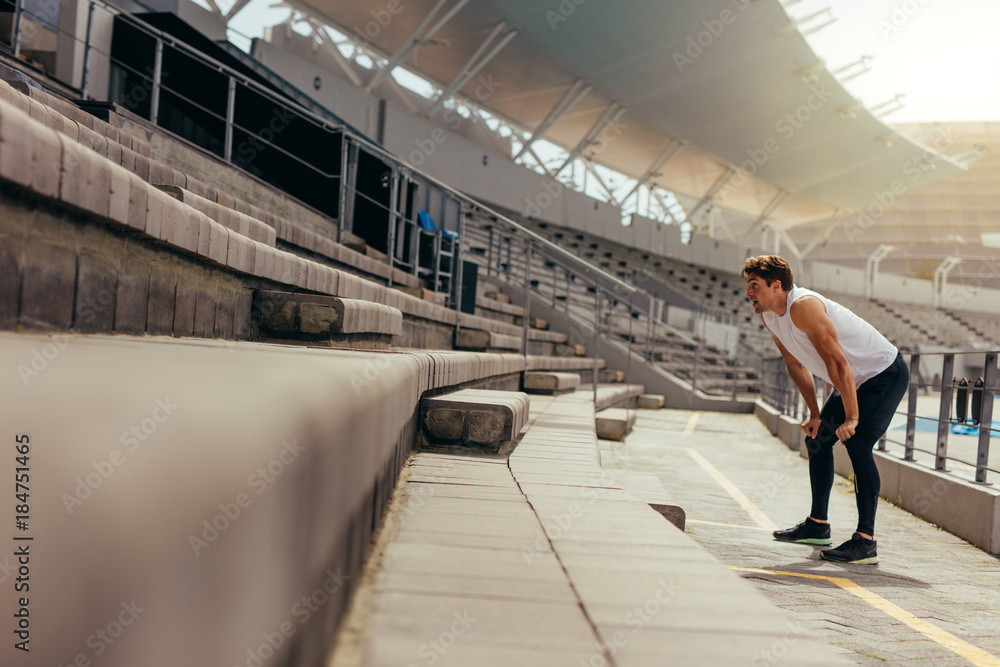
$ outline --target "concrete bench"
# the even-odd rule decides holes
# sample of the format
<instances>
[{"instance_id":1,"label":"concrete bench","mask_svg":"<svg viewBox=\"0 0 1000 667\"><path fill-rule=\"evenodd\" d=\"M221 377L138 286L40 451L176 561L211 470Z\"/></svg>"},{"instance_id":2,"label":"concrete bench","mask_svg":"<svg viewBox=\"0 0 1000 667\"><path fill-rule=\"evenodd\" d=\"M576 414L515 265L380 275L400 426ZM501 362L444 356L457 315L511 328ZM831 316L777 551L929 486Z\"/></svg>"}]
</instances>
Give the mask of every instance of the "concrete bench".
<instances>
[{"instance_id":1,"label":"concrete bench","mask_svg":"<svg viewBox=\"0 0 1000 667\"><path fill-rule=\"evenodd\" d=\"M587 348L583 345L578 345L562 343L555 345L554 350L555 356L574 357L586 357L587 353Z\"/></svg>"},{"instance_id":2,"label":"concrete bench","mask_svg":"<svg viewBox=\"0 0 1000 667\"><path fill-rule=\"evenodd\" d=\"M618 408L611 408L602 410L596 414L596 430L599 439L622 441L631 431L636 419L635 411Z\"/></svg>"},{"instance_id":3,"label":"concrete bench","mask_svg":"<svg viewBox=\"0 0 1000 667\"><path fill-rule=\"evenodd\" d=\"M372 349L387 349L393 337L402 333L402 314L398 309L372 302L319 295L258 290L254 294L252 322L254 326L254 337L264 340L287 340L314 343L318 342Z\"/></svg>"},{"instance_id":4,"label":"concrete bench","mask_svg":"<svg viewBox=\"0 0 1000 667\"><path fill-rule=\"evenodd\" d=\"M598 385L595 408L598 410L627 405L635 398L645 393L645 389L644 385L638 384L610 384L610 385Z\"/></svg>"},{"instance_id":5,"label":"concrete bench","mask_svg":"<svg viewBox=\"0 0 1000 667\"><path fill-rule=\"evenodd\" d=\"M200 212L221 225L253 240L274 247L276 243L276 234L274 229L261 221L218 204L182 188L171 185L158 185L157 188L181 202Z\"/></svg>"},{"instance_id":6,"label":"concrete bench","mask_svg":"<svg viewBox=\"0 0 1000 667\"><path fill-rule=\"evenodd\" d=\"M459 446L494 453L501 453L509 450L528 420L529 402L525 393L471 389L467 389L447 394L425 398L421 401L420 414L421 433L429 444Z\"/></svg>"},{"instance_id":7,"label":"concrete bench","mask_svg":"<svg viewBox=\"0 0 1000 667\"><path fill-rule=\"evenodd\" d=\"M663 408L665 404L665 396L660 394L642 394L636 398L636 403L635 407L639 409L654 409L652 410Z\"/></svg>"},{"instance_id":8,"label":"concrete bench","mask_svg":"<svg viewBox=\"0 0 1000 667\"><path fill-rule=\"evenodd\" d=\"M524 391L531 393L557 395L574 391L580 385L580 376L574 373L552 372L536 372L525 372L524 385Z\"/></svg>"},{"instance_id":9,"label":"concrete bench","mask_svg":"<svg viewBox=\"0 0 1000 667\"><path fill-rule=\"evenodd\" d=\"M503 351L521 351L523 339L515 336L489 331L469 329L462 329L456 332L454 346L457 349L482 352Z\"/></svg>"},{"instance_id":10,"label":"concrete bench","mask_svg":"<svg viewBox=\"0 0 1000 667\"><path fill-rule=\"evenodd\" d=\"M603 370L599 372L598 379L599 383L622 383L625 379L625 372L620 370Z\"/></svg>"}]
</instances>

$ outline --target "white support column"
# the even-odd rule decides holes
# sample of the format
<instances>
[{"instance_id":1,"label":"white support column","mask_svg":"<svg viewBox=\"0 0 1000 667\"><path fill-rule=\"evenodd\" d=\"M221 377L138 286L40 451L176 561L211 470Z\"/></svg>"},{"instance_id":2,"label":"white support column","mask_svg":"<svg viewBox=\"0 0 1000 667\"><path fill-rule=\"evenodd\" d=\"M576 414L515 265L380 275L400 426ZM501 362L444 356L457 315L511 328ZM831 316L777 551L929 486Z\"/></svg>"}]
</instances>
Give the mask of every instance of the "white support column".
<instances>
[{"instance_id":1,"label":"white support column","mask_svg":"<svg viewBox=\"0 0 1000 667\"><path fill-rule=\"evenodd\" d=\"M948 257L937 267L934 274L933 303L934 307L942 307L944 300L944 293L947 282L947 276L956 266L962 262L961 258L955 257Z\"/></svg>"},{"instance_id":2,"label":"white support column","mask_svg":"<svg viewBox=\"0 0 1000 667\"><path fill-rule=\"evenodd\" d=\"M499 22L494 29L483 43L467 62L447 88L440 94L424 117L430 117L449 99L457 92L507 45L518 34L518 30L511 30L489 52L485 52L492 43L507 26L504 22Z\"/></svg>"},{"instance_id":3,"label":"white support column","mask_svg":"<svg viewBox=\"0 0 1000 667\"><path fill-rule=\"evenodd\" d=\"M867 258L866 265L865 288L867 298L872 299L877 298L878 292L877 288L878 280L878 268L881 261L896 248L890 245L882 244Z\"/></svg>"}]
</instances>

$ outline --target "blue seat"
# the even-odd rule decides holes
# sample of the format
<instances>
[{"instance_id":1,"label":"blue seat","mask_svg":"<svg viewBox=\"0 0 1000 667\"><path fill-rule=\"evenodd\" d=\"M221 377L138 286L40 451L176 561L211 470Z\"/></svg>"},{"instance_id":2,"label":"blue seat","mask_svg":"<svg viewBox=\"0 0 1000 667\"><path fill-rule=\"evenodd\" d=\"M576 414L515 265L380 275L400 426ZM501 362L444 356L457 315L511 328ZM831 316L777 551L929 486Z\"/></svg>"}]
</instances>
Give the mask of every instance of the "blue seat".
<instances>
[{"instance_id":1,"label":"blue seat","mask_svg":"<svg viewBox=\"0 0 1000 667\"><path fill-rule=\"evenodd\" d=\"M418 211L417 219L419 227L424 230L432 232L439 231L431 215L422 209ZM443 229L441 231L443 241L454 242L458 240L458 233L449 230Z\"/></svg>"}]
</instances>

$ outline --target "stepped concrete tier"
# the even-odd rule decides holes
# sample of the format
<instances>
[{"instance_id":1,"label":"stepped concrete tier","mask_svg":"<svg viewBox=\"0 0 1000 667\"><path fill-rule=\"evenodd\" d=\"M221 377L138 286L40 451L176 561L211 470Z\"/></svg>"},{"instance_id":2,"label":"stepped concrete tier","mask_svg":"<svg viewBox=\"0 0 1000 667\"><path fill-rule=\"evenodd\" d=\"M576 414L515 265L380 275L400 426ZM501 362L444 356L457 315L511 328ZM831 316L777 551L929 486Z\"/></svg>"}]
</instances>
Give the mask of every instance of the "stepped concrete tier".
<instances>
[{"instance_id":1,"label":"stepped concrete tier","mask_svg":"<svg viewBox=\"0 0 1000 667\"><path fill-rule=\"evenodd\" d=\"M511 304L512 302L511 297L501 292L495 291L487 291L484 296L488 299L492 299L501 303L506 304Z\"/></svg>"},{"instance_id":2,"label":"stepped concrete tier","mask_svg":"<svg viewBox=\"0 0 1000 667\"><path fill-rule=\"evenodd\" d=\"M393 504L374 550L382 557L370 562L328 665L332 667L376 667L418 663L422 651L440 667L479 665L579 666L584 665L753 665L780 645L785 664L820 667L842 664L806 630L787 641L790 615L774 606L751 585L617 482L616 472L600 469L593 406L583 391L558 397L531 396L531 422L509 458L417 452L404 470ZM448 650L435 651L427 641L443 635Z\"/></svg>"},{"instance_id":3,"label":"stepped concrete tier","mask_svg":"<svg viewBox=\"0 0 1000 667\"><path fill-rule=\"evenodd\" d=\"M635 422L636 416L634 410L618 408L608 408L596 413L596 431L599 438L609 440L622 440L630 433Z\"/></svg>"},{"instance_id":4,"label":"stepped concrete tier","mask_svg":"<svg viewBox=\"0 0 1000 667\"><path fill-rule=\"evenodd\" d=\"M620 383L625 381L625 372L620 370L602 370L599 374L599 383Z\"/></svg>"},{"instance_id":5,"label":"stepped concrete tier","mask_svg":"<svg viewBox=\"0 0 1000 667\"><path fill-rule=\"evenodd\" d=\"M645 389L644 385L634 384L624 384L614 383L605 385L599 384L597 389L596 410L602 410L607 408L630 405L635 398L645 393Z\"/></svg>"},{"instance_id":6,"label":"stepped concrete tier","mask_svg":"<svg viewBox=\"0 0 1000 667\"><path fill-rule=\"evenodd\" d=\"M468 389L441 395L424 398L421 402L421 430L429 444L460 446L495 453L508 451L527 422L529 405L527 395L520 392L503 392L473 389Z\"/></svg>"},{"instance_id":7,"label":"stepped concrete tier","mask_svg":"<svg viewBox=\"0 0 1000 667\"><path fill-rule=\"evenodd\" d=\"M557 356L570 356L585 357L587 354L587 349L585 345L561 344L557 344L554 349L554 354Z\"/></svg>"},{"instance_id":8,"label":"stepped concrete tier","mask_svg":"<svg viewBox=\"0 0 1000 667\"><path fill-rule=\"evenodd\" d=\"M531 393L557 395L575 391L580 384L580 376L574 373L556 372L544 372L534 371L525 373L524 380L524 391Z\"/></svg>"},{"instance_id":9,"label":"stepped concrete tier","mask_svg":"<svg viewBox=\"0 0 1000 667\"><path fill-rule=\"evenodd\" d=\"M659 409L665 406L665 396L658 394L642 394L636 398L636 408L643 409Z\"/></svg>"},{"instance_id":10,"label":"stepped concrete tier","mask_svg":"<svg viewBox=\"0 0 1000 667\"><path fill-rule=\"evenodd\" d=\"M117 617L123 601L146 610L128 630L128 641L106 646L101 664L124 667L143 663L136 650L175 665L245 665L249 648L261 645L261 633L290 621L295 631L275 652L274 664L293 664L292 656L321 655L359 577L369 541L395 486L398 472L417 439L421 395L457 388L517 389L524 357L456 352L378 352L292 347L245 342L115 336L46 335L0 332L0 390L5 424L16 434L27 433L33 490L29 533L46 549L31 550L35 577L31 577L31 617L54 620L32 626L31 664L70 664L95 630L95 620ZM318 590L313 624L290 611ZM0 648L0 665L25 664L9 641Z\"/></svg>"},{"instance_id":11,"label":"stepped concrete tier","mask_svg":"<svg viewBox=\"0 0 1000 667\"><path fill-rule=\"evenodd\" d=\"M503 334L492 331L487 331L463 328L456 332L454 346L457 349L483 352L488 351L521 351L523 342L523 338L512 335Z\"/></svg>"},{"instance_id":12,"label":"stepped concrete tier","mask_svg":"<svg viewBox=\"0 0 1000 667\"><path fill-rule=\"evenodd\" d=\"M685 530L686 516L684 509L677 504L664 487L659 477L652 473L633 470L614 470L616 481L633 496L647 503L681 531Z\"/></svg>"},{"instance_id":13,"label":"stepped concrete tier","mask_svg":"<svg viewBox=\"0 0 1000 667\"><path fill-rule=\"evenodd\" d=\"M253 308L254 338L271 342L286 341L313 344L321 343L335 346L374 349L388 349L394 336L402 334L403 316L398 309L373 302L311 294L257 290L254 294Z\"/></svg>"},{"instance_id":14,"label":"stepped concrete tier","mask_svg":"<svg viewBox=\"0 0 1000 667\"><path fill-rule=\"evenodd\" d=\"M511 324L521 325L523 321L523 308L512 304L480 296L477 296L475 306L475 314Z\"/></svg>"},{"instance_id":15,"label":"stepped concrete tier","mask_svg":"<svg viewBox=\"0 0 1000 667\"><path fill-rule=\"evenodd\" d=\"M548 321L537 317L531 317L529 320L529 325L532 329L543 330L547 330L551 327ZM514 324L519 325L523 325L523 316L517 316L514 320Z\"/></svg>"},{"instance_id":16,"label":"stepped concrete tier","mask_svg":"<svg viewBox=\"0 0 1000 667\"><path fill-rule=\"evenodd\" d=\"M445 303L446 298L445 294L432 291L422 287L412 287L404 285L393 285L394 288L417 298L441 305Z\"/></svg>"}]
</instances>

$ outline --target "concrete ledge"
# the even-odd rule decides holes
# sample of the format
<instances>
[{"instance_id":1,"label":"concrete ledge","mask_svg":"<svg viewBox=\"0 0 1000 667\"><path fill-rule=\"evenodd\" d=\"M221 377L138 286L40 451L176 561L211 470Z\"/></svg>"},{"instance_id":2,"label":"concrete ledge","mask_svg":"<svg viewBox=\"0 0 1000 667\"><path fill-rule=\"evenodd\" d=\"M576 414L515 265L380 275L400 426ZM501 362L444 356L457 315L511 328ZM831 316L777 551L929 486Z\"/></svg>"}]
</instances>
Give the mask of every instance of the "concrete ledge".
<instances>
[{"instance_id":1,"label":"concrete ledge","mask_svg":"<svg viewBox=\"0 0 1000 667\"><path fill-rule=\"evenodd\" d=\"M330 340L333 334L378 334L386 336L394 336L402 334L402 313L397 309L377 303L319 295L258 290L254 294L253 311L256 315L253 319L261 338L299 339L312 341L321 340Z\"/></svg>"},{"instance_id":2,"label":"concrete ledge","mask_svg":"<svg viewBox=\"0 0 1000 667\"><path fill-rule=\"evenodd\" d=\"M559 343L554 346L553 352L555 356L568 357L586 357L587 353L587 348L583 345L574 345L562 343Z\"/></svg>"},{"instance_id":3,"label":"concrete ledge","mask_svg":"<svg viewBox=\"0 0 1000 667\"><path fill-rule=\"evenodd\" d=\"M454 345L456 349L475 351L498 351L502 350L515 351L521 350L523 340L517 337L490 331L467 329L461 329L456 333Z\"/></svg>"},{"instance_id":4,"label":"concrete ledge","mask_svg":"<svg viewBox=\"0 0 1000 667\"><path fill-rule=\"evenodd\" d=\"M633 399L645 393L645 386L638 384L612 384L608 385L598 385L595 409L600 410L628 404Z\"/></svg>"},{"instance_id":5,"label":"concrete ledge","mask_svg":"<svg viewBox=\"0 0 1000 667\"><path fill-rule=\"evenodd\" d=\"M528 420L529 402L525 393L468 389L447 394L425 398L421 402L420 428L428 441L434 444L455 445L491 452L505 451L508 444L515 440Z\"/></svg>"},{"instance_id":6,"label":"concrete ledge","mask_svg":"<svg viewBox=\"0 0 1000 667\"><path fill-rule=\"evenodd\" d=\"M631 432L636 419L635 411L617 408L609 408L596 413L595 425L598 438L608 440L623 440L627 434Z\"/></svg>"},{"instance_id":7,"label":"concrete ledge","mask_svg":"<svg viewBox=\"0 0 1000 667\"><path fill-rule=\"evenodd\" d=\"M490 298L477 297L475 307L485 310L517 317L523 316L524 312L522 307L510 303L509 300L505 302ZM514 324L519 324L515 320Z\"/></svg>"},{"instance_id":8,"label":"concrete ledge","mask_svg":"<svg viewBox=\"0 0 1000 667\"><path fill-rule=\"evenodd\" d=\"M665 403L665 396L658 394L642 394L636 398L636 408L641 409L649 409L656 410L664 407Z\"/></svg>"},{"instance_id":9,"label":"concrete ledge","mask_svg":"<svg viewBox=\"0 0 1000 667\"><path fill-rule=\"evenodd\" d=\"M585 371L592 372L594 368L594 358L566 357L559 357L540 355L528 355L528 370L561 371ZM606 360L599 358L598 363L599 372L606 367ZM624 379L624 372L621 377Z\"/></svg>"},{"instance_id":10,"label":"concrete ledge","mask_svg":"<svg viewBox=\"0 0 1000 667\"><path fill-rule=\"evenodd\" d=\"M529 393L556 395L574 391L580 384L580 376L573 373L551 372L526 372L524 379L524 390Z\"/></svg>"},{"instance_id":11,"label":"concrete ledge","mask_svg":"<svg viewBox=\"0 0 1000 667\"><path fill-rule=\"evenodd\" d=\"M599 383L620 383L625 381L625 372L620 370L603 370L599 372L598 379Z\"/></svg>"},{"instance_id":12,"label":"concrete ledge","mask_svg":"<svg viewBox=\"0 0 1000 667\"><path fill-rule=\"evenodd\" d=\"M181 202L200 212L217 223L248 238L272 247L276 245L276 235L274 229L262 222L249 216L224 207L216 203L173 185L158 185L156 187Z\"/></svg>"}]
</instances>

